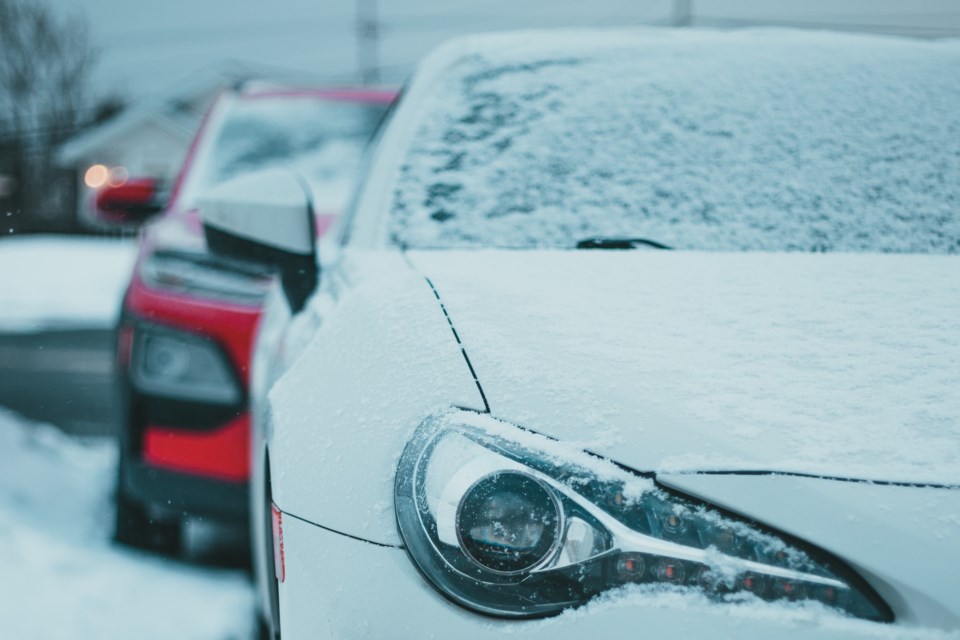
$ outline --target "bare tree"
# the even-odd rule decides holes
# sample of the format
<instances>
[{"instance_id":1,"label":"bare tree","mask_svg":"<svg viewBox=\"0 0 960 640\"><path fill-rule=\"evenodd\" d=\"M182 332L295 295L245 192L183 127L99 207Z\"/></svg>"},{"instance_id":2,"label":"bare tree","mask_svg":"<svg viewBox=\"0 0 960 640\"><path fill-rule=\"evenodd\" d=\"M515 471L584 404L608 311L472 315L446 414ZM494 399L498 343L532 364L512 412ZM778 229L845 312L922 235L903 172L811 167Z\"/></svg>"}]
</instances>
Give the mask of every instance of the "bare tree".
<instances>
[{"instance_id":1,"label":"bare tree","mask_svg":"<svg viewBox=\"0 0 960 640\"><path fill-rule=\"evenodd\" d=\"M56 147L78 129L87 106L88 80L96 57L85 22L81 17L58 17L40 0L0 0L0 174L12 175L16 187L3 207L11 211L21 227L47 226L42 222L67 211L69 196L58 183L53 158ZM6 234L15 221L0 219L0 230Z\"/></svg>"}]
</instances>

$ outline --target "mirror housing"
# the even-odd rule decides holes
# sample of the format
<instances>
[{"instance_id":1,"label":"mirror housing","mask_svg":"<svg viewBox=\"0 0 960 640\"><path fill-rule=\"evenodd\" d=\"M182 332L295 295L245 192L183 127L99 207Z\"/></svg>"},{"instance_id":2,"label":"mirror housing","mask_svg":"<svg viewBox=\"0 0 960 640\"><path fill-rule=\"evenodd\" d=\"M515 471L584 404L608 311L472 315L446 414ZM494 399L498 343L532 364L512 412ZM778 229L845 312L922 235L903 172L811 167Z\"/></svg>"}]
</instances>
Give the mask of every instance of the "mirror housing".
<instances>
[{"instance_id":1,"label":"mirror housing","mask_svg":"<svg viewBox=\"0 0 960 640\"><path fill-rule=\"evenodd\" d=\"M165 205L165 199L160 182L152 178L136 178L127 180L123 185L103 187L95 196L95 213L99 222L113 226L136 226L142 224L150 217L162 211Z\"/></svg>"},{"instance_id":2,"label":"mirror housing","mask_svg":"<svg viewBox=\"0 0 960 640\"><path fill-rule=\"evenodd\" d=\"M309 191L296 174L284 169L271 169L242 175L215 186L197 200L208 248L213 254L231 260L253 261L273 267L278 271L285 294L293 313L300 311L317 286L319 278L316 250L315 219Z\"/></svg>"}]
</instances>

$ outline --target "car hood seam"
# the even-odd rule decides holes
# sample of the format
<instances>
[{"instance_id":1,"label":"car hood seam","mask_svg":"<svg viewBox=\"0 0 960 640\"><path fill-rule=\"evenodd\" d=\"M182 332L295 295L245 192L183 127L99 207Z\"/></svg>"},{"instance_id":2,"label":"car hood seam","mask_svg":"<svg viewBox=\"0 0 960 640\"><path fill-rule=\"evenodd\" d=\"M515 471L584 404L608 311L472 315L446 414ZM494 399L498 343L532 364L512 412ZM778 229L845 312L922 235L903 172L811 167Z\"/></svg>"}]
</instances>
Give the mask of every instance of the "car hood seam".
<instances>
[{"instance_id":1,"label":"car hood seam","mask_svg":"<svg viewBox=\"0 0 960 640\"><path fill-rule=\"evenodd\" d=\"M881 486L889 486L954 490L960 490L960 484L884 480L799 472L757 469L703 470L663 471L654 473L656 477L700 475L727 476L784 476L853 483L871 484Z\"/></svg>"},{"instance_id":2,"label":"car hood seam","mask_svg":"<svg viewBox=\"0 0 960 640\"><path fill-rule=\"evenodd\" d=\"M404 259L415 272L422 276L433 293L460 349L461 353L468 368L479 393L484 406L484 413L491 414L490 406L477 374L457 331L448 310L444 304L437 288L429 277L421 272L412 262L405 252L403 254Z\"/></svg>"},{"instance_id":3,"label":"car hood seam","mask_svg":"<svg viewBox=\"0 0 960 640\"><path fill-rule=\"evenodd\" d=\"M379 547L395 549L403 549L404 545L399 545L373 541L368 539L350 534L328 527L281 509L280 511L283 515L324 530L333 533L358 541L374 545Z\"/></svg>"}]
</instances>

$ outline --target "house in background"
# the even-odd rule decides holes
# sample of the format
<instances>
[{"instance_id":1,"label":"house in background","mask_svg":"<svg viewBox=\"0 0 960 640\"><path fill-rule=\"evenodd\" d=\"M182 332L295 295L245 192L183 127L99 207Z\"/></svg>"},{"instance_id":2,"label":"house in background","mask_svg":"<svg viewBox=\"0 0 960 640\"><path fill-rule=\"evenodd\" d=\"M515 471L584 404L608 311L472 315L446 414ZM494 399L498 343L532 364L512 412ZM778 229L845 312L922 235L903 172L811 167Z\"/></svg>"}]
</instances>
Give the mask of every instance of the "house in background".
<instances>
[{"instance_id":1,"label":"house in background","mask_svg":"<svg viewBox=\"0 0 960 640\"><path fill-rule=\"evenodd\" d=\"M60 166L69 170L76 185L76 217L81 226L98 227L93 210L93 202L98 189L104 186L121 184L130 178L150 177L171 185L185 158L194 135L207 109L220 91L256 76L252 69L237 63L231 63L193 75L164 94L132 106L106 122L84 131L65 142L58 151L57 161Z\"/></svg>"}]
</instances>

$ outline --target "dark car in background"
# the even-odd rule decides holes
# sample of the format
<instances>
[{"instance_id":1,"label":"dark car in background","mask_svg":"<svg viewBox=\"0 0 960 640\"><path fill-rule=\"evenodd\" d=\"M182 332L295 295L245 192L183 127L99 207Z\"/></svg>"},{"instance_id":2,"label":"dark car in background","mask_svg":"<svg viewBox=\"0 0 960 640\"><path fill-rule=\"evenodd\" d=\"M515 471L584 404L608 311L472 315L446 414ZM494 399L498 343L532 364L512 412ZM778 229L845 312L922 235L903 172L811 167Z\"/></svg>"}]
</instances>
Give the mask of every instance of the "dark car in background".
<instances>
[{"instance_id":1,"label":"dark car in background","mask_svg":"<svg viewBox=\"0 0 960 640\"><path fill-rule=\"evenodd\" d=\"M124 300L117 338L117 369L122 400L115 539L119 542L169 553L180 551L184 517L195 516L226 522L244 523L248 509L248 480L250 476L248 390L250 346L272 274L266 270L212 256L208 252L196 210L196 198L211 187L242 174L274 167L292 168L312 190L316 235L322 235L340 212L350 195L363 148L396 95L390 90L285 87L250 84L218 95L198 131L179 175L167 194L151 180L131 180L124 186L99 192L96 201L101 220L127 225L162 210L141 232L138 256Z\"/></svg>"}]
</instances>

